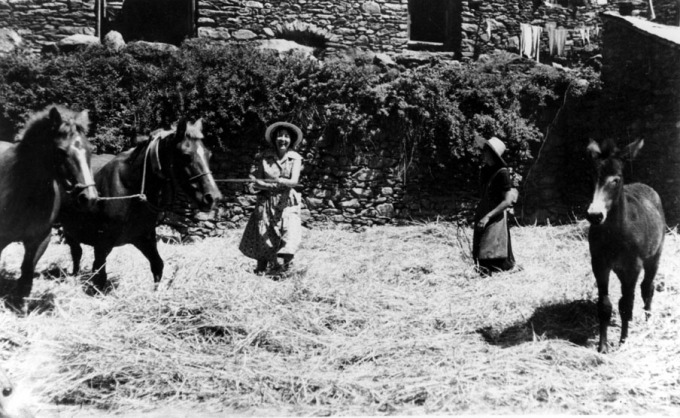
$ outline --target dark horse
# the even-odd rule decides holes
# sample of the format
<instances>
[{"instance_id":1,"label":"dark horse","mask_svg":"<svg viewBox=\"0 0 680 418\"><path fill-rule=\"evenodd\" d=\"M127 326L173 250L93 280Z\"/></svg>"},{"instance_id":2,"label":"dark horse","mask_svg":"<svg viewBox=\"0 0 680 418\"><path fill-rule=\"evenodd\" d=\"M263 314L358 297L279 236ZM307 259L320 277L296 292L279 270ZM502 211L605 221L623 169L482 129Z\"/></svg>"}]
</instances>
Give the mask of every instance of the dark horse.
<instances>
[{"instance_id":1,"label":"dark horse","mask_svg":"<svg viewBox=\"0 0 680 418\"><path fill-rule=\"evenodd\" d=\"M11 242L22 241L25 252L16 289L10 303L17 308L23 306L23 301L31 292L35 266L47 247L51 234L51 227L60 209L62 193L70 196L77 206L83 208L92 207L98 198L90 166L90 145L86 137L89 125L88 111L77 113L58 106L52 106L47 110L37 113L27 122L20 143L0 142L0 252Z\"/></svg>"},{"instance_id":2,"label":"dark horse","mask_svg":"<svg viewBox=\"0 0 680 418\"><path fill-rule=\"evenodd\" d=\"M131 244L138 248L149 261L154 280L157 285L162 277L164 264L157 250L156 229L157 219L163 205L171 203L177 184L204 211L211 210L221 195L209 168L210 151L203 144L202 123L200 119L193 124L182 119L174 130L159 130L152 133L150 139L114 157L98 157L96 163L106 163L99 167L93 162L96 186L102 196L94 211L82 211L67 203L58 218L62 225L66 242L70 246L73 262L73 275L79 274L82 252L80 242L94 247L93 284L100 290L106 289L107 281L105 265L107 257L114 247Z\"/></svg>"},{"instance_id":3,"label":"dark horse","mask_svg":"<svg viewBox=\"0 0 680 418\"><path fill-rule=\"evenodd\" d=\"M623 162L632 160L644 144L642 140L635 141L622 150L618 150L612 143L606 142L601 146L591 140L588 150L596 163L597 178L592 202L588 209L587 217L590 223L589 240L592 268L598 285L598 312L600 323L600 337L598 351L607 352L607 329L611 320L612 308L608 293L609 276L612 269L616 273L621 283L622 296L619 302L619 311L622 322L620 343L624 343L627 337L629 324L633 313L635 286L640 272L644 267L644 278L641 284L641 292L647 318L650 314L654 290L653 283L658 267L663 245L666 223L661 201L657 193L647 185L636 183L623 185Z\"/></svg>"}]
</instances>

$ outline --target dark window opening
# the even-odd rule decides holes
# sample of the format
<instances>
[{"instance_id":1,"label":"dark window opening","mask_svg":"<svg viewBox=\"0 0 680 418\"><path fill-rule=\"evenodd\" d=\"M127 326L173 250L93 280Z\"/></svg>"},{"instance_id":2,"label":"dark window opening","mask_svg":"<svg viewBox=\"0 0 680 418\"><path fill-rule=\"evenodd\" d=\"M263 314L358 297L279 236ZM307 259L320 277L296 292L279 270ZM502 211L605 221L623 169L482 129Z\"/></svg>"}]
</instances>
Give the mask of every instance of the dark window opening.
<instances>
[{"instance_id":1,"label":"dark window opening","mask_svg":"<svg viewBox=\"0 0 680 418\"><path fill-rule=\"evenodd\" d=\"M446 40L446 7L447 0L409 0L408 5L410 23L409 28L409 36L411 41L420 42L444 43Z\"/></svg>"},{"instance_id":2,"label":"dark window opening","mask_svg":"<svg viewBox=\"0 0 680 418\"><path fill-rule=\"evenodd\" d=\"M110 25L110 29L120 32L126 42L141 40L152 42L161 42L175 45L179 45L187 38L196 36L197 0L125 0L119 14Z\"/></svg>"}]
</instances>

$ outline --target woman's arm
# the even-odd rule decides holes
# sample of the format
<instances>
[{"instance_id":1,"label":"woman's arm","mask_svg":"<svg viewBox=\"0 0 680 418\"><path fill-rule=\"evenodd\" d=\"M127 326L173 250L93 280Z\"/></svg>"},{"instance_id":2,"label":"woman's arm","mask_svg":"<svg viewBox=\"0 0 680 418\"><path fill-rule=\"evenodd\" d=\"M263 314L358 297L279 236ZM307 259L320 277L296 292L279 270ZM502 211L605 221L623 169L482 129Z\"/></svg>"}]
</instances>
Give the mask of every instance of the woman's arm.
<instances>
[{"instance_id":1,"label":"woman's arm","mask_svg":"<svg viewBox=\"0 0 680 418\"><path fill-rule=\"evenodd\" d=\"M270 182L266 182L262 179L264 176L263 170L262 161L263 156L259 155L256 160L257 164L253 166L249 175L250 179L254 180L252 185L254 189L259 190L271 190L277 187L276 183Z\"/></svg>"},{"instance_id":2,"label":"woman's arm","mask_svg":"<svg viewBox=\"0 0 680 418\"><path fill-rule=\"evenodd\" d=\"M506 209L513 206L515 199L515 195L512 190L507 190L504 194L504 199L494 208L478 221L477 226L482 229L486 227L491 218L502 213Z\"/></svg>"},{"instance_id":3,"label":"woman's arm","mask_svg":"<svg viewBox=\"0 0 680 418\"><path fill-rule=\"evenodd\" d=\"M291 175L290 179L285 178L281 178L277 179L277 185L285 187L293 187L297 185L299 181L301 169L301 159L293 159L293 166L291 171Z\"/></svg>"}]
</instances>

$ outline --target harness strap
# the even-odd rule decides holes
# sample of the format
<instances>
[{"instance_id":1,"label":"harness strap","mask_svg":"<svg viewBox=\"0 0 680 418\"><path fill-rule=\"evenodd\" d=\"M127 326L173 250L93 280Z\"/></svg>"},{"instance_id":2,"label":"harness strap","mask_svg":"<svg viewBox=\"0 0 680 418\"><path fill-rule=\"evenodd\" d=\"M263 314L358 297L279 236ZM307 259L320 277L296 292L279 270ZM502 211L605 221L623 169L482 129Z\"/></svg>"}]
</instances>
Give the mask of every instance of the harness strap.
<instances>
[{"instance_id":1,"label":"harness strap","mask_svg":"<svg viewBox=\"0 0 680 418\"><path fill-rule=\"evenodd\" d=\"M208 172L201 173L197 175L190 177L188 181L191 182L195 180L204 176L210 175L213 173L210 171L206 171Z\"/></svg>"}]
</instances>

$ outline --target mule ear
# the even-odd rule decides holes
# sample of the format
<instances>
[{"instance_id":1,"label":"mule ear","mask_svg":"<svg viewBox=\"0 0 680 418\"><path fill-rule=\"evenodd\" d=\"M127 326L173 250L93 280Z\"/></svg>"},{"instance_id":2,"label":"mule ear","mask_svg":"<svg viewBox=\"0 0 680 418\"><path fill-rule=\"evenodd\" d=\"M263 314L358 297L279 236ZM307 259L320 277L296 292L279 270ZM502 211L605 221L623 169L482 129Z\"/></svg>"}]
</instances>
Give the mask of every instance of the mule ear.
<instances>
[{"instance_id":1,"label":"mule ear","mask_svg":"<svg viewBox=\"0 0 680 418\"><path fill-rule=\"evenodd\" d=\"M49 112L49 118L53 129L58 129L61 125L63 121L62 117L59 111L56 107L52 107L50 111Z\"/></svg>"},{"instance_id":2,"label":"mule ear","mask_svg":"<svg viewBox=\"0 0 680 418\"><path fill-rule=\"evenodd\" d=\"M633 160L637 155L640 150L644 144L644 139L639 139L632 143L627 146L619 153L619 158L627 160Z\"/></svg>"},{"instance_id":3,"label":"mule ear","mask_svg":"<svg viewBox=\"0 0 680 418\"><path fill-rule=\"evenodd\" d=\"M202 118L199 118L193 125L194 128L200 131L204 130L203 129L203 125Z\"/></svg>"},{"instance_id":4,"label":"mule ear","mask_svg":"<svg viewBox=\"0 0 680 418\"><path fill-rule=\"evenodd\" d=\"M590 154L591 158L596 159L600 157L602 153L600 146L597 142L592 139L590 139L589 144L587 147L587 152Z\"/></svg>"}]
</instances>

